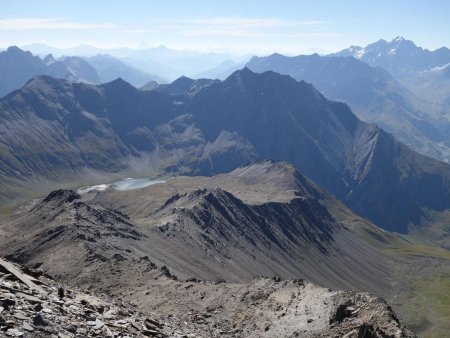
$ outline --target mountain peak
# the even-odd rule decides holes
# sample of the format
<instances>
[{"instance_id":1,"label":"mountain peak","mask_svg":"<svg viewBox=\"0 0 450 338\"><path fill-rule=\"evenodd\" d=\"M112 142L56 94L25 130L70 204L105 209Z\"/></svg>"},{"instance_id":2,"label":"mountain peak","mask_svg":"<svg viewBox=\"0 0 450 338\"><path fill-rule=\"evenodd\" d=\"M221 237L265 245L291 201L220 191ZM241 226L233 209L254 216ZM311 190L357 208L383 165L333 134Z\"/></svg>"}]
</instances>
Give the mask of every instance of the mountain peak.
<instances>
[{"instance_id":1,"label":"mountain peak","mask_svg":"<svg viewBox=\"0 0 450 338\"><path fill-rule=\"evenodd\" d=\"M13 58L20 58L21 60L28 59L32 59L34 58L39 59L39 57L34 57L32 53L29 51L22 50L22 49L16 46L11 46L7 48L7 50L1 53L0 53Z\"/></svg>"},{"instance_id":2,"label":"mountain peak","mask_svg":"<svg viewBox=\"0 0 450 338\"><path fill-rule=\"evenodd\" d=\"M120 77L118 77L118 78L110 82L103 84L102 86L109 89L115 89L123 91L124 90L137 90L136 88L126 81Z\"/></svg>"},{"instance_id":3,"label":"mountain peak","mask_svg":"<svg viewBox=\"0 0 450 338\"><path fill-rule=\"evenodd\" d=\"M55 62L56 61L52 54L48 54L42 61L44 62L44 64L48 65Z\"/></svg>"},{"instance_id":4,"label":"mountain peak","mask_svg":"<svg viewBox=\"0 0 450 338\"><path fill-rule=\"evenodd\" d=\"M80 199L81 198L79 194L72 190L58 189L60 190L52 191L43 201L43 203L47 203L52 201L67 202L71 202L74 200Z\"/></svg>"},{"instance_id":5,"label":"mountain peak","mask_svg":"<svg viewBox=\"0 0 450 338\"><path fill-rule=\"evenodd\" d=\"M187 84L187 83L191 84L195 81L194 80L184 75L181 76L172 82L172 84Z\"/></svg>"},{"instance_id":6,"label":"mountain peak","mask_svg":"<svg viewBox=\"0 0 450 338\"><path fill-rule=\"evenodd\" d=\"M7 48L6 52L9 53L23 53L24 51L18 47L16 46L11 46Z\"/></svg>"},{"instance_id":7,"label":"mountain peak","mask_svg":"<svg viewBox=\"0 0 450 338\"><path fill-rule=\"evenodd\" d=\"M48 75L34 75L24 86L24 87L28 87L32 86L34 87L44 85L51 85L56 83L67 82L67 81L63 79L59 79L52 77Z\"/></svg>"},{"instance_id":8,"label":"mountain peak","mask_svg":"<svg viewBox=\"0 0 450 338\"><path fill-rule=\"evenodd\" d=\"M418 48L414 43L413 41L409 40L406 39L400 36L398 36L392 40L387 44L389 45L400 46L404 47L405 46L415 48L413 49Z\"/></svg>"},{"instance_id":9,"label":"mountain peak","mask_svg":"<svg viewBox=\"0 0 450 338\"><path fill-rule=\"evenodd\" d=\"M272 54L267 57L271 58L284 57L284 55L276 52Z\"/></svg>"},{"instance_id":10,"label":"mountain peak","mask_svg":"<svg viewBox=\"0 0 450 338\"><path fill-rule=\"evenodd\" d=\"M246 66L246 67L243 68L232 73L225 81L236 79L245 79L255 76L262 75L260 74L255 73Z\"/></svg>"},{"instance_id":11,"label":"mountain peak","mask_svg":"<svg viewBox=\"0 0 450 338\"><path fill-rule=\"evenodd\" d=\"M398 36L394 38L391 42L396 42L405 41L405 38L401 36Z\"/></svg>"}]
</instances>

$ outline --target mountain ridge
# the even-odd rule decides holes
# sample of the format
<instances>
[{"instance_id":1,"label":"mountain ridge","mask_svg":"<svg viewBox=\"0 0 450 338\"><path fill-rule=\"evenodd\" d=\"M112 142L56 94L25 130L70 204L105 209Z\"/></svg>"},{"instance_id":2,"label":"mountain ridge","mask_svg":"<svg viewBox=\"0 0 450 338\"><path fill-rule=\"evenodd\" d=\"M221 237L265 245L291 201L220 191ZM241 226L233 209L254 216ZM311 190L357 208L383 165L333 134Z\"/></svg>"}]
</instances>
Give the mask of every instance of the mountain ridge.
<instances>
[{"instance_id":1,"label":"mountain ridge","mask_svg":"<svg viewBox=\"0 0 450 338\"><path fill-rule=\"evenodd\" d=\"M156 80L161 83L166 83L165 79L155 75L151 75L130 66L126 63L106 55L98 55L88 58L84 58L76 56L62 56L56 59L50 54L41 59L28 51L24 51L16 46L11 46L5 51L0 52L0 97L24 86L32 77L40 75L45 75L63 79L73 82L84 82L94 84L109 82L119 77L124 77L135 86L139 87L151 80Z\"/></svg>"},{"instance_id":2,"label":"mountain ridge","mask_svg":"<svg viewBox=\"0 0 450 338\"><path fill-rule=\"evenodd\" d=\"M190 95L172 95L155 91L141 91L121 80L98 86L75 84L48 78L37 78L22 89L0 101L4 120L12 131L19 127L21 118L31 119L36 127L27 137L36 137L36 143L40 144L38 133L46 131L46 144L33 158L17 156L6 152L8 161L3 163L2 170L15 177L28 177L27 169L42 161L46 165L33 168L37 176L50 169L55 172L69 169L76 172L87 166L102 171L117 172L146 158L152 158L152 165L144 170L190 174L214 174L232 170L243 164L264 158L291 162L305 175L341 199L360 214L373 220L387 229L406 233L410 224L419 225L422 213L414 211L429 208L440 211L447 207L449 172L448 165L417 154L374 125L366 124L357 119L345 104L329 101L310 84L271 72L260 74L245 69L236 72L224 81L214 81ZM47 147L51 143L69 163L51 164L56 154ZM20 144L16 134L6 134L5 141L11 145ZM398 197L397 209L405 211L401 215L388 203L394 195ZM97 144L98 156L89 146L93 141ZM412 193L417 186L421 187L422 195ZM384 175L384 180L378 180L379 175ZM60 144L68 145L62 150Z\"/></svg>"},{"instance_id":3,"label":"mountain ridge","mask_svg":"<svg viewBox=\"0 0 450 338\"><path fill-rule=\"evenodd\" d=\"M446 125L444 121L432 112L428 112L430 105L397 81L384 69L372 67L364 62L351 57L308 55L289 57L277 54L266 57L253 57L246 65L254 71L261 72L269 70L292 76L297 80L305 80L315 85L326 97L347 103L360 119L365 121L376 123L416 150L441 160L449 160L450 149L442 141L446 141Z\"/></svg>"},{"instance_id":4,"label":"mountain ridge","mask_svg":"<svg viewBox=\"0 0 450 338\"><path fill-rule=\"evenodd\" d=\"M399 75L403 72L410 70L419 71L427 70L450 62L450 51L447 47L442 47L434 50L430 50L419 47L412 41L401 37L397 37L390 41L387 41L382 39L370 44L365 47L353 46L336 53L330 55L335 56L353 56L373 66L381 67L387 70L395 76Z\"/></svg>"}]
</instances>

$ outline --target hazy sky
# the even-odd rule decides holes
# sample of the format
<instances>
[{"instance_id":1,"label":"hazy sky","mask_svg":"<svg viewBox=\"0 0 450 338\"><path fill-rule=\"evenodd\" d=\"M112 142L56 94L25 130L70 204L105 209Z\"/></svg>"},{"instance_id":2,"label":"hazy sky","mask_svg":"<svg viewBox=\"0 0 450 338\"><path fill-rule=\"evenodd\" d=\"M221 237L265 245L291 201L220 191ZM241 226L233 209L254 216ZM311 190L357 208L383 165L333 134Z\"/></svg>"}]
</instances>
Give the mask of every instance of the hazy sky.
<instances>
[{"instance_id":1,"label":"hazy sky","mask_svg":"<svg viewBox=\"0 0 450 338\"><path fill-rule=\"evenodd\" d=\"M124 1L74 0L0 0L0 47L36 43L43 43L59 47L68 47L80 44L86 44L102 47L149 47L162 45L177 49L221 51L231 51L235 53L259 53L282 52L292 54L301 53L337 51L350 45L364 45L382 38L389 40L399 35L414 41L420 46L433 49L443 46L450 46L450 0L444 0L325 0L294 0L282 1L224 0L220 1L206 0Z\"/></svg>"}]
</instances>

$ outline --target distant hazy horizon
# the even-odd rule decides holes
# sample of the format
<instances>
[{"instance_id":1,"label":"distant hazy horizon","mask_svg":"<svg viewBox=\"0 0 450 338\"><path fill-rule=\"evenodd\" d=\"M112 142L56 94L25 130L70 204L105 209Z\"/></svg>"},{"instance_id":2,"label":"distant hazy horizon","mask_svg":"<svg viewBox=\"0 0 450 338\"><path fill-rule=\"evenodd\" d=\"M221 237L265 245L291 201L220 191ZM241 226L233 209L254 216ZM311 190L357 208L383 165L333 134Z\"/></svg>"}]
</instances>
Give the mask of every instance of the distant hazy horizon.
<instances>
[{"instance_id":1,"label":"distant hazy horizon","mask_svg":"<svg viewBox=\"0 0 450 338\"><path fill-rule=\"evenodd\" d=\"M12 45L25 46L32 44L44 44L57 48L67 48L83 45L88 45L103 49L120 48L146 49L161 46L177 50L230 53L237 55L255 54L259 55L277 52L291 55L319 53L324 54L338 51L352 45L366 45L381 38L389 41L398 36L414 41L417 45L431 50L450 45L448 14L450 10L450 3L446 1L433 1L433 6L423 1L390 1L384 0L370 3L353 0L339 1L285 1L281 4L271 1L229 1L225 3L197 0L186 2L177 0L166 3L151 1L122 2L118 1L58 1L52 0L34 1L2 0L0 4L0 45L2 49Z\"/></svg>"}]
</instances>

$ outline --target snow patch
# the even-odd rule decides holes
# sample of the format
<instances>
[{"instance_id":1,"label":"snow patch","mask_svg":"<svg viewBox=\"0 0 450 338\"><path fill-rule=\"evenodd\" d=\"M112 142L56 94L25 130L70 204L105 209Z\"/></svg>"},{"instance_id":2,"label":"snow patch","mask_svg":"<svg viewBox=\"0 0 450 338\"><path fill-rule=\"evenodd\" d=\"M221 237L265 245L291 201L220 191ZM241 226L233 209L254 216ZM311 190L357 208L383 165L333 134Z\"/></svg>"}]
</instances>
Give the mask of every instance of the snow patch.
<instances>
[{"instance_id":1,"label":"snow patch","mask_svg":"<svg viewBox=\"0 0 450 338\"><path fill-rule=\"evenodd\" d=\"M397 50L398 49L395 48L391 49L388 53L391 55L395 55L397 51Z\"/></svg>"},{"instance_id":2,"label":"snow patch","mask_svg":"<svg viewBox=\"0 0 450 338\"><path fill-rule=\"evenodd\" d=\"M111 187L112 188L119 191L125 191L143 188L151 185L165 183L165 180L152 180L145 178L136 179L128 177L120 181L108 184L102 184L84 187L78 189L77 192L79 194L84 194L88 193L92 191L103 191Z\"/></svg>"},{"instance_id":3,"label":"snow patch","mask_svg":"<svg viewBox=\"0 0 450 338\"><path fill-rule=\"evenodd\" d=\"M366 51L364 47L363 49L361 49L357 51L354 53L354 57L357 59L361 59L366 53Z\"/></svg>"},{"instance_id":4,"label":"snow patch","mask_svg":"<svg viewBox=\"0 0 450 338\"><path fill-rule=\"evenodd\" d=\"M448 63L442 66L438 66L430 69L432 71L440 71L446 69L449 65L450 67L450 63Z\"/></svg>"}]
</instances>

